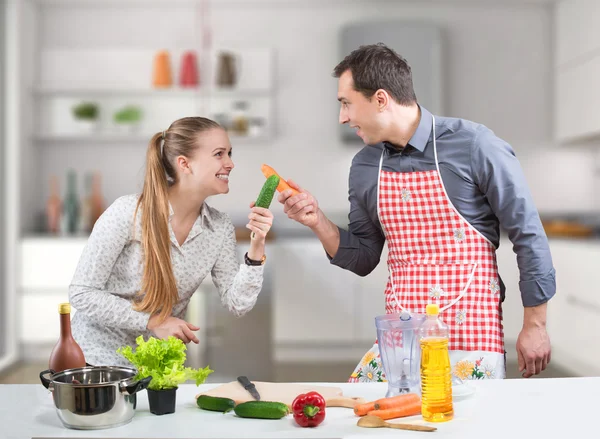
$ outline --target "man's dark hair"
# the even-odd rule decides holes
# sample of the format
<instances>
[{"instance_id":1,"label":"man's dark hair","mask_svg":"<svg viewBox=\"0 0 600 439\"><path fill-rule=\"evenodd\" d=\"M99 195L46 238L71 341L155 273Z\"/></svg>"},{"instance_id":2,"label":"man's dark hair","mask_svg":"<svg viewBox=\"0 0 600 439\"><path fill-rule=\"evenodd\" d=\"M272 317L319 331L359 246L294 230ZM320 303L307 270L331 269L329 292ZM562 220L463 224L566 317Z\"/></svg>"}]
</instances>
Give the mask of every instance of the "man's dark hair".
<instances>
[{"instance_id":1,"label":"man's dark hair","mask_svg":"<svg viewBox=\"0 0 600 439\"><path fill-rule=\"evenodd\" d=\"M335 67L333 76L339 78L347 69L351 72L355 90L361 93L367 98L371 98L378 89L385 89L398 104L408 106L417 102L412 81L411 69L405 59L392 49L381 43L370 45L364 45L353 51L347 56Z\"/></svg>"}]
</instances>

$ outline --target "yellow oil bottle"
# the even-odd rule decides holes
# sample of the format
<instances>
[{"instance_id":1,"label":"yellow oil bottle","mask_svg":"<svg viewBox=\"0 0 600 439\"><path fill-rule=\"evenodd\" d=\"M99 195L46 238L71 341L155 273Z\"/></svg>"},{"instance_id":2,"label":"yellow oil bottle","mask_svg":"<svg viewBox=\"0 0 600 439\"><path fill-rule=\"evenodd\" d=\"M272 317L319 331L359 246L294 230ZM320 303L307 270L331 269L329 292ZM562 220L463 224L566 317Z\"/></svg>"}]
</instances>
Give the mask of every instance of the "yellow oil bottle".
<instances>
[{"instance_id":1,"label":"yellow oil bottle","mask_svg":"<svg viewBox=\"0 0 600 439\"><path fill-rule=\"evenodd\" d=\"M451 420L454 414L453 408L451 370L448 348L448 327L439 317L439 306L435 304L428 304L426 308L427 317L420 329L421 364L422 415L424 420L431 422L443 422Z\"/></svg>"}]
</instances>

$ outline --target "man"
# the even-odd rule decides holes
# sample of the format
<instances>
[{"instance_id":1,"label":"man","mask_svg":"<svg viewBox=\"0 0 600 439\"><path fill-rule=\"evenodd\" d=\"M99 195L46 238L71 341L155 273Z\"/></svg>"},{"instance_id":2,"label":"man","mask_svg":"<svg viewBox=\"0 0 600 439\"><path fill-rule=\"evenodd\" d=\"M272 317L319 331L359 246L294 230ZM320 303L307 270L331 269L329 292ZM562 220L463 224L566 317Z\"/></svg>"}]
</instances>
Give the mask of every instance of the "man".
<instances>
[{"instance_id":1,"label":"man","mask_svg":"<svg viewBox=\"0 0 600 439\"><path fill-rule=\"evenodd\" d=\"M387 239L389 277L385 291L386 313L407 312L425 313L426 303L439 303L441 317L450 329L450 356L454 377L461 378L505 378L505 358L501 303L504 298L504 287L498 275L495 251L499 244L499 228L506 230L515 250L520 273L520 287L524 311L523 326L517 341L519 371L526 377L539 374L550 361L550 343L546 328L546 303L555 293L555 275L547 239L518 161L511 147L486 127L467 120L434 116L416 101L410 67L402 57L383 44L360 46L335 67L334 76L338 78L339 122L353 127L366 145L353 159L349 179L349 230L337 228L319 208L317 200L294 183L289 184L302 193L294 195L285 190L278 198L289 218L311 228L322 243L332 263L362 276L368 275L379 262L383 246ZM381 367L376 343L359 364L349 380L363 380L373 375L372 358Z\"/></svg>"}]
</instances>

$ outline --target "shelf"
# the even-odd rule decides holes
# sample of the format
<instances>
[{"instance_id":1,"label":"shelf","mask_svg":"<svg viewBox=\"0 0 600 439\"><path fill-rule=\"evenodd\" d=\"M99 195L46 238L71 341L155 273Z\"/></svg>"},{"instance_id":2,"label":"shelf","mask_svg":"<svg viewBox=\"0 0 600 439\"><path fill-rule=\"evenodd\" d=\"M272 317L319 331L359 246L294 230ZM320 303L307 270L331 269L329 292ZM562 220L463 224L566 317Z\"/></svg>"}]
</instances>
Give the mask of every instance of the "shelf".
<instances>
[{"instance_id":1,"label":"shelf","mask_svg":"<svg viewBox=\"0 0 600 439\"><path fill-rule=\"evenodd\" d=\"M97 0L31 0L31 2L40 6L62 6L85 7L91 7L95 8L100 7L131 7L138 6L142 7L159 6L171 7L176 5L183 6L199 6L199 0L104 0L100 2Z\"/></svg>"},{"instance_id":2,"label":"shelf","mask_svg":"<svg viewBox=\"0 0 600 439\"><path fill-rule=\"evenodd\" d=\"M162 97L207 98L211 97L232 98L267 97L272 96L272 89L222 88L180 88L182 87L163 88L109 87L83 87L61 86L40 86L33 90L34 94L41 97L77 97L82 96L115 97Z\"/></svg>"},{"instance_id":3,"label":"shelf","mask_svg":"<svg viewBox=\"0 0 600 439\"><path fill-rule=\"evenodd\" d=\"M80 143L89 143L93 144L97 143L110 144L142 144L146 146L153 135L134 134L130 135L108 134L101 134L93 135L83 134L81 135L44 135L34 136L35 141L42 143L61 143L65 144ZM271 138L267 135L263 135L254 137L244 136L238 136L229 134L229 138L233 144L245 142L252 143L268 142Z\"/></svg>"}]
</instances>

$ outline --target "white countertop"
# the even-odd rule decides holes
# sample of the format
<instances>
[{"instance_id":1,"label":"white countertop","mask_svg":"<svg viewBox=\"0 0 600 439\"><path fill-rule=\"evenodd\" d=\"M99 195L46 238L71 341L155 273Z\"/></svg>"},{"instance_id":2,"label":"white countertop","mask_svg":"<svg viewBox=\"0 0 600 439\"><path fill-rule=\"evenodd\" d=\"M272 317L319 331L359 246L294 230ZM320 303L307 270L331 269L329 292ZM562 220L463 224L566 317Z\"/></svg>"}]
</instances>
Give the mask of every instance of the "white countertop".
<instances>
[{"instance_id":1,"label":"white countertop","mask_svg":"<svg viewBox=\"0 0 600 439\"><path fill-rule=\"evenodd\" d=\"M0 437L9 439L61 437L76 438L318 438L348 438L388 436L475 439L507 439L569 437L579 439L600 437L596 425L600 391L600 378L561 378L557 379L519 379L475 382L477 391L472 397L455 402L455 417L450 423L434 424L438 429L434 434L390 429L365 429L356 426L357 418L349 408L328 408L325 422L316 428L301 428L296 425L291 415L279 420L241 419L232 412L224 414L197 409L194 396L200 391L211 388L217 384L208 384L197 387L191 383L181 386L177 394L177 408L174 414L159 416L149 413L146 391L139 392L136 413L130 424L117 428L90 431L72 430L63 427L55 411L50 392L41 385L0 385ZM346 396L361 396L371 400L384 396L387 384L314 383L342 387ZM418 415L401 421L425 424Z\"/></svg>"}]
</instances>

